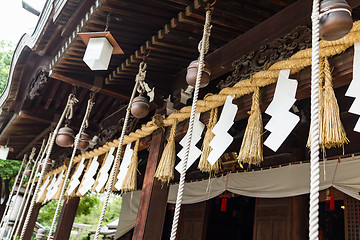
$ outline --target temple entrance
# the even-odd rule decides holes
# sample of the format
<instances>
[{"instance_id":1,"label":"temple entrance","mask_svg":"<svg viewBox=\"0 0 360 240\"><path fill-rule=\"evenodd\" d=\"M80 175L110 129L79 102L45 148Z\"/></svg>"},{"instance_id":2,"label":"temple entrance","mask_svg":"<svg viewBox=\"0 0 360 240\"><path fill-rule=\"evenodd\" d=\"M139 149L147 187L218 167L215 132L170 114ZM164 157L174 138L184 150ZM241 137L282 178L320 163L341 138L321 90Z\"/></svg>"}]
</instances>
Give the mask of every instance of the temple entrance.
<instances>
[{"instance_id":1,"label":"temple entrance","mask_svg":"<svg viewBox=\"0 0 360 240\"><path fill-rule=\"evenodd\" d=\"M340 200L335 201L335 209L330 211L330 206L329 202L321 202L319 206L319 240L340 240L345 239L344 216L344 201Z\"/></svg>"},{"instance_id":2,"label":"temple entrance","mask_svg":"<svg viewBox=\"0 0 360 240\"><path fill-rule=\"evenodd\" d=\"M253 236L254 213L255 211L255 198L253 198L242 196L235 196L237 197L232 197L227 200L227 205L225 213L221 211L221 199L217 198L212 200L212 207L209 216L208 223L207 240L227 239L231 239L252 240Z\"/></svg>"}]
</instances>

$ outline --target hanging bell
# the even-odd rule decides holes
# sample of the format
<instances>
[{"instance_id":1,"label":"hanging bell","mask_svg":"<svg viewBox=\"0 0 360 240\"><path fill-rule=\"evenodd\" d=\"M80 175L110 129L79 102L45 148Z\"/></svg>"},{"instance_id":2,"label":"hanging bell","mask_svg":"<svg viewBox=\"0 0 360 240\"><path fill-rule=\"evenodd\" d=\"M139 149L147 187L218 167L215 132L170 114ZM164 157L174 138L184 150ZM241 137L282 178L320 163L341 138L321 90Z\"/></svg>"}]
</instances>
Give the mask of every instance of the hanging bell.
<instances>
[{"instance_id":1,"label":"hanging bell","mask_svg":"<svg viewBox=\"0 0 360 240\"><path fill-rule=\"evenodd\" d=\"M51 170L53 166L54 161L50 159L46 160L48 161L46 163L44 158L40 163L39 161L40 166L39 167L39 171L42 171L42 167L45 166L45 172L47 172Z\"/></svg>"},{"instance_id":2,"label":"hanging bell","mask_svg":"<svg viewBox=\"0 0 360 240\"><path fill-rule=\"evenodd\" d=\"M74 131L70 128L66 126L61 128L60 128L56 137L56 144L61 147L70 147L73 145L74 141Z\"/></svg>"},{"instance_id":3,"label":"hanging bell","mask_svg":"<svg viewBox=\"0 0 360 240\"><path fill-rule=\"evenodd\" d=\"M28 165L24 172L25 176L30 177L32 170L31 166L29 165Z\"/></svg>"},{"instance_id":4,"label":"hanging bell","mask_svg":"<svg viewBox=\"0 0 360 240\"><path fill-rule=\"evenodd\" d=\"M323 0L320 5L320 38L324 40L331 41L339 39L343 37L351 30L353 23L352 19L351 14L352 9L345 0Z\"/></svg>"},{"instance_id":5,"label":"hanging bell","mask_svg":"<svg viewBox=\"0 0 360 240\"><path fill-rule=\"evenodd\" d=\"M149 112L149 102L147 98L141 95L134 98L131 105L131 113L134 117L139 118L143 118L147 116Z\"/></svg>"},{"instance_id":6,"label":"hanging bell","mask_svg":"<svg viewBox=\"0 0 360 240\"><path fill-rule=\"evenodd\" d=\"M83 132L80 135L80 137L77 147L79 150L85 150L89 147L90 137L87 133Z\"/></svg>"},{"instance_id":7,"label":"hanging bell","mask_svg":"<svg viewBox=\"0 0 360 240\"><path fill-rule=\"evenodd\" d=\"M195 60L191 62L187 68L186 81L189 85L195 87L197 77L198 67L198 60ZM208 63L204 62L204 66L202 74L200 81L200 88L206 87L210 81L210 77L211 71Z\"/></svg>"}]
</instances>

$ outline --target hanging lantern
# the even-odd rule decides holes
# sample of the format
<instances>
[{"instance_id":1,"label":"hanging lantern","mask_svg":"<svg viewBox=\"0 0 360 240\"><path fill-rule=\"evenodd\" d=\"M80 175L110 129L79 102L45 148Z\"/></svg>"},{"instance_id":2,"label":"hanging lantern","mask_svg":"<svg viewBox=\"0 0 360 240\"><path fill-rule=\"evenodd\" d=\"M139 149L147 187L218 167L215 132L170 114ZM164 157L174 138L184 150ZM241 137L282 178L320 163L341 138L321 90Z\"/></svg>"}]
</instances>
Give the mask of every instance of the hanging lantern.
<instances>
[{"instance_id":1,"label":"hanging lantern","mask_svg":"<svg viewBox=\"0 0 360 240\"><path fill-rule=\"evenodd\" d=\"M110 32L89 32L85 33L77 33L80 37L87 46L83 59L84 62L88 65L91 70L107 70L112 54L124 54L124 53L113 37Z\"/></svg>"},{"instance_id":2,"label":"hanging lantern","mask_svg":"<svg viewBox=\"0 0 360 240\"><path fill-rule=\"evenodd\" d=\"M149 102L147 98L141 95L134 98L131 105L131 113L134 117L139 118L143 118L147 116L149 112Z\"/></svg>"},{"instance_id":3,"label":"hanging lantern","mask_svg":"<svg viewBox=\"0 0 360 240\"><path fill-rule=\"evenodd\" d=\"M87 133L83 132L80 135L79 143L78 144L77 148L81 150L86 150L89 146L90 141L90 137Z\"/></svg>"},{"instance_id":4,"label":"hanging lantern","mask_svg":"<svg viewBox=\"0 0 360 240\"><path fill-rule=\"evenodd\" d=\"M66 126L61 128L60 128L56 137L56 144L61 147L70 147L73 145L74 141L74 131L70 128Z\"/></svg>"},{"instance_id":5,"label":"hanging lantern","mask_svg":"<svg viewBox=\"0 0 360 240\"><path fill-rule=\"evenodd\" d=\"M191 86L195 86L197 76L198 68L198 60L195 60L191 62L187 68L186 82ZM209 65L205 62L204 61L204 66L202 74L200 81L200 88L206 87L210 81L210 77L211 71Z\"/></svg>"},{"instance_id":6,"label":"hanging lantern","mask_svg":"<svg viewBox=\"0 0 360 240\"><path fill-rule=\"evenodd\" d=\"M339 39L343 37L351 30L353 23L352 19L351 14L352 9L345 0L323 0L320 5L320 38L324 40L331 41Z\"/></svg>"}]
</instances>

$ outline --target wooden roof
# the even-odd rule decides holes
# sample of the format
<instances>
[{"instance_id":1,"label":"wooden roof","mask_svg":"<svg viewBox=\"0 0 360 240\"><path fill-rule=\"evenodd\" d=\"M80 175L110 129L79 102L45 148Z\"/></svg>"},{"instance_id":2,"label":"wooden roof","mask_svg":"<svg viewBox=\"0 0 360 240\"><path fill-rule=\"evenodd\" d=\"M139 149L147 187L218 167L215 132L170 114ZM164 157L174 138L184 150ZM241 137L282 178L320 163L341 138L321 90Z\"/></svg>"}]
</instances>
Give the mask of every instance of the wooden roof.
<instances>
[{"instance_id":1,"label":"wooden roof","mask_svg":"<svg viewBox=\"0 0 360 240\"><path fill-rule=\"evenodd\" d=\"M8 143L14 149L9 158L21 159L23 153L30 150L33 145L39 145L43 137L49 132L63 110L69 93L73 91L73 86L77 86L76 95L80 101L75 107L74 116L71 125L74 129L79 128L91 90L100 92L96 95L96 103L90 118L90 124L88 132L92 135L99 135L101 139L100 144L111 138L118 136L122 118L137 71L144 54L150 53L147 59L148 67L146 82L155 87L159 100L153 103L152 108L161 107L161 98L172 94L175 102L179 103L178 95L179 89L186 86L184 77L187 65L198 56L197 46L201 37L204 19L204 2L199 0L149 0L145 1L109 0L102 1L88 0L56 0L53 7L48 2L33 36L32 44L19 43L18 56L13 64L9 93L0 98L3 111L0 115L0 144L4 145ZM224 79L235 67L232 62L242 57L258 51L271 42L286 35L301 25L310 26L311 0L261 0L257 1L243 0L217 0L213 14L210 47L206 60L212 67L212 80L216 80L203 92L216 91L216 85L220 79ZM76 36L76 32L104 31L108 17L109 16L108 28L124 52L124 55L113 55L108 71L91 71L82 60L85 49L83 42ZM238 101L247 106L239 111L237 121L247 117L246 113L250 104L250 98L245 97ZM44 84L36 84L39 70L49 71L51 66L50 76ZM359 0L352 0L348 3L354 8L354 20L359 18ZM148 120L132 121L131 129ZM60 155L65 150L55 149L55 154ZM269 88L267 96L271 97L273 88ZM29 97L30 91L36 92L35 97Z\"/></svg>"}]
</instances>

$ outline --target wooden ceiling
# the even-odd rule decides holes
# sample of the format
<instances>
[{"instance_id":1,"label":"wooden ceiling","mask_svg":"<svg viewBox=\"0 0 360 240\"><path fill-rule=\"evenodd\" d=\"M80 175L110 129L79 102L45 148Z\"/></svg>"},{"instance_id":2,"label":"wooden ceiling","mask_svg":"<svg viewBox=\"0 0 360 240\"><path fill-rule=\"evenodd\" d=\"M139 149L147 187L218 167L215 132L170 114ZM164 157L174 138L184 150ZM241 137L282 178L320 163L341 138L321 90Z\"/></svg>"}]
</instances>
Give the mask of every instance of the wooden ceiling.
<instances>
[{"instance_id":1,"label":"wooden ceiling","mask_svg":"<svg viewBox=\"0 0 360 240\"><path fill-rule=\"evenodd\" d=\"M100 136L99 146L109 139L118 136L121 123L138 68L138 64L142 61L144 54L149 54L147 59L148 67L146 82L155 87L158 95L166 97L185 85L184 71L189 63L198 57L197 46L202 34L204 19L204 3L199 0L131 0L105 0L93 13L83 27L83 32L102 31L106 28L106 20L109 16L108 29L126 54L112 56L108 71L91 71L82 60L85 50L85 46L79 37L75 38L52 68L52 72L47 82L37 90L38 96L32 99L27 97L19 104L21 110L1 133L0 144L7 144L15 149L8 157L21 160L23 153L30 150L32 146L39 146L42 140L56 123L65 106L68 94L77 86L76 93L79 103L75 105L74 118L70 125L75 129L79 127L86 108L87 101L92 90L99 91L96 96L96 103L90 116L89 134ZM306 0L217 0L214 8L208 62L212 63L214 73L213 78L217 79L233 69L232 63L238 57L260 48L264 43L285 35L290 32L292 27L310 23L310 3ZM53 58L63 47L68 38L94 2L94 0L70 0L71 5L58 15L39 41L39 46L46 57ZM246 117L248 109L242 109L238 115L237 121ZM250 98L244 97L239 105L250 107ZM147 121L149 118L138 121L132 121L131 129ZM54 151L57 157L65 151L59 148ZM354 9L354 19L358 19L359 9ZM307 8L296 10L293 3ZM360 1L353 0L353 6L360 6ZM296 20L283 23L283 18ZM32 79L27 78L26 88ZM226 51L219 51L225 47ZM267 95L271 95L272 89Z\"/></svg>"},{"instance_id":2,"label":"wooden ceiling","mask_svg":"<svg viewBox=\"0 0 360 240\"><path fill-rule=\"evenodd\" d=\"M128 95L132 88L135 76L138 70L138 65L142 60L144 54L150 53L147 59L148 67L147 81L165 95L172 89L172 76L186 68L189 63L198 57L197 47L202 35L205 14L204 9L205 4L201 1L180 0L159 1L155 0L143 1L107 0L102 3L90 17L81 32L91 32L104 31L108 17L108 28L124 52L124 55L113 55L110 63L109 70L95 72L105 79L105 84L119 85L123 87L117 90L124 95ZM246 0L238 1L237 0L217 1L212 18L212 27L209 53L214 51L275 14L294 2L294 0L280 1L265 0L253 1ZM85 46L79 37L76 37L53 67L54 76L59 79L63 76L74 78L78 76L90 76L94 74L85 64L82 60L85 50Z\"/></svg>"}]
</instances>

